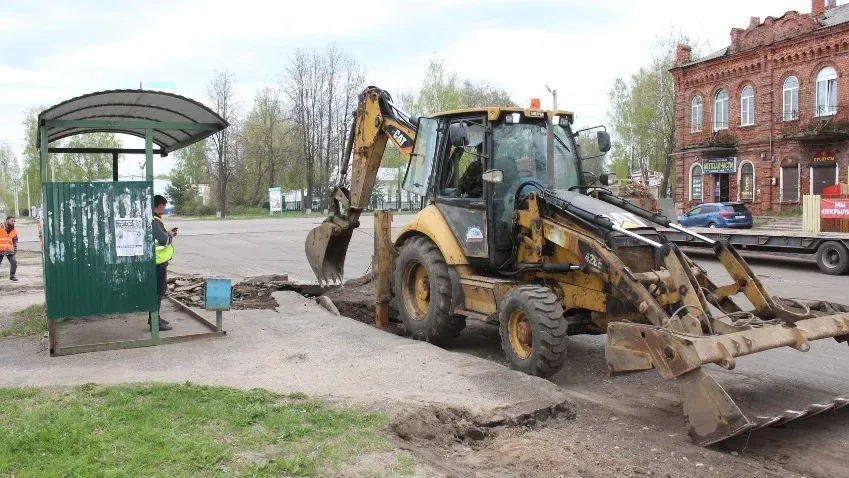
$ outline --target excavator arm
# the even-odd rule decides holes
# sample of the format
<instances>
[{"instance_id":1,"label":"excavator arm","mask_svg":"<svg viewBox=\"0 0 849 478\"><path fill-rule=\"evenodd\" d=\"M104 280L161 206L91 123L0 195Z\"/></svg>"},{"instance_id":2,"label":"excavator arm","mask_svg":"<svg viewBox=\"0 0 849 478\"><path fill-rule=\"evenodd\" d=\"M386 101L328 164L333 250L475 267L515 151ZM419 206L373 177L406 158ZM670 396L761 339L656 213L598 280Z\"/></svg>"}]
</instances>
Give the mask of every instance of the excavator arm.
<instances>
[{"instance_id":1,"label":"excavator arm","mask_svg":"<svg viewBox=\"0 0 849 478\"><path fill-rule=\"evenodd\" d=\"M393 104L390 96L387 92L376 87L368 87L360 95L343 157L352 162L350 189L343 187L347 174L348 161L345 162L340 173L339 183L331 193L331 210L334 212L308 234L305 244L306 256L320 284L342 283L345 258L353 231L359 226L359 218L362 211L369 203L377 178L377 174L387 143L391 139L408 161L411 157L416 135L415 121L405 112Z\"/></svg>"}]
</instances>

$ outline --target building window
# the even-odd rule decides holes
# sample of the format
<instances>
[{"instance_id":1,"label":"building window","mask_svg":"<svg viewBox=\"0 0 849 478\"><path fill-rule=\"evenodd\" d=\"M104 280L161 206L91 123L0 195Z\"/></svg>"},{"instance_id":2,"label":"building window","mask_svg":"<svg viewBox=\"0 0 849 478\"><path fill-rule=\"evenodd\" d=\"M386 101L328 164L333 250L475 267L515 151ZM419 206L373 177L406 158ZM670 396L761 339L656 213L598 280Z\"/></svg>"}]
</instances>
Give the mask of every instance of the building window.
<instances>
[{"instance_id":1,"label":"building window","mask_svg":"<svg viewBox=\"0 0 849 478\"><path fill-rule=\"evenodd\" d=\"M798 164L793 166L783 167L781 169L781 201L786 202L795 203L799 201L799 186L800 172Z\"/></svg>"},{"instance_id":2,"label":"building window","mask_svg":"<svg viewBox=\"0 0 849 478\"><path fill-rule=\"evenodd\" d=\"M703 171L701 166L696 162L691 169L691 177L690 200L703 200L703 185L702 181L703 177Z\"/></svg>"},{"instance_id":3,"label":"building window","mask_svg":"<svg viewBox=\"0 0 849 478\"><path fill-rule=\"evenodd\" d=\"M824 67L818 74L816 78L815 111L815 116L823 116L836 114L837 108L837 77L836 70L832 67Z\"/></svg>"},{"instance_id":4,"label":"building window","mask_svg":"<svg viewBox=\"0 0 849 478\"><path fill-rule=\"evenodd\" d=\"M798 79L794 76L790 76L784 81L783 90L783 120L787 121L798 120L798 112L799 86Z\"/></svg>"},{"instance_id":5,"label":"building window","mask_svg":"<svg viewBox=\"0 0 849 478\"><path fill-rule=\"evenodd\" d=\"M692 99L691 118L691 132L697 132L702 130L703 114L703 106L702 99L700 96L696 96Z\"/></svg>"},{"instance_id":6,"label":"building window","mask_svg":"<svg viewBox=\"0 0 849 478\"><path fill-rule=\"evenodd\" d=\"M739 194L741 200L748 201L752 201L754 198L754 168L752 162L744 162L741 166L740 171Z\"/></svg>"},{"instance_id":7,"label":"building window","mask_svg":"<svg viewBox=\"0 0 849 478\"><path fill-rule=\"evenodd\" d=\"M754 111L754 90L750 85L743 88L741 95L741 126L748 126L753 125L755 120Z\"/></svg>"},{"instance_id":8,"label":"building window","mask_svg":"<svg viewBox=\"0 0 849 478\"><path fill-rule=\"evenodd\" d=\"M714 111L714 116L713 120L714 126L714 131L728 128L729 113L728 108L728 94L725 89L721 89L715 94Z\"/></svg>"}]
</instances>

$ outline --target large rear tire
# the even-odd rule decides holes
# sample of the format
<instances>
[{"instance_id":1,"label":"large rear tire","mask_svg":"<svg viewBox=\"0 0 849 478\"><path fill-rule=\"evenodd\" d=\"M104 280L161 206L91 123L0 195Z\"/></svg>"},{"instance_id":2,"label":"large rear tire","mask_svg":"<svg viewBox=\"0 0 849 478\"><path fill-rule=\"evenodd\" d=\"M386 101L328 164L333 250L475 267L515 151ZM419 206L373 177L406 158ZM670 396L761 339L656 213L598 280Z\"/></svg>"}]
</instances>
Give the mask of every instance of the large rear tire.
<instances>
[{"instance_id":1,"label":"large rear tire","mask_svg":"<svg viewBox=\"0 0 849 478\"><path fill-rule=\"evenodd\" d=\"M849 272L849 251L842 243L835 241L828 241L819 246L816 255L817 265L823 273L831 275L840 275Z\"/></svg>"},{"instance_id":2,"label":"large rear tire","mask_svg":"<svg viewBox=\"0 0 849 478\"><path fill-rule=\"evenodd\" d=\"M399 317L412 338L442 346L450 343L466 325L465 318L451 314L452 290L449 268L439 249L428 237L416 236L406 242L397 257L393 278L393 291Z\"/></svg>"},{"instance_id":3,"label":"large rear tire","mask_svg":"<svg viewBox=\"0 0 849 478\"><path fill-rule=\"evenodd\" d=\"M514 288L505 295L500 312L499 318L502 347L512 367L528 374L543 377L551 376L561 368L566 358L568 339L567 335L568 323L563 317L564 311L556 296L550 289L540 286L528 285Z\"/></svg>"}]
</instances>

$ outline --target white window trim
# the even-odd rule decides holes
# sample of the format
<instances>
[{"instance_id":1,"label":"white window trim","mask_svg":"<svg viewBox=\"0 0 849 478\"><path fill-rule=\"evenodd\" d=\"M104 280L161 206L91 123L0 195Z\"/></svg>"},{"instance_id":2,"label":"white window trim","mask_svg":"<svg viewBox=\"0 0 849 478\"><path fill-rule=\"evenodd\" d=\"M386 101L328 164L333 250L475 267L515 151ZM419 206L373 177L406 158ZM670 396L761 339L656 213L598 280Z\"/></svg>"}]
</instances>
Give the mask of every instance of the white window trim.
<instances>
[{"instance_id":1,"label":"white window trim","mask_svg":"<svg viewBox=\"0 0 849 478\"><path fill-rule=\"evenodd\" d=\"M713 131L716 131L728 129L730 121L729 100L727 89L721 88L713 96ZM716 105L724 103L725 123L724 127L719 127L718 115L717 114L720 109ZM725 98L720 101L719 97L720 92L725 92Z\"/></svg>"},{"instance_id":2,"label":"white window trim","mask_svg":"<svg viewBox=\"0 0 849 478\"><path fill-rule=\"evenodd\" d=\"M704 188L705 182L704 177L705 175L702 166L702 198L694 199L692 190L692 186L693 172L696 166L700 166L701 168L701 163L697 161L692 164L689 170L689 175L688 192L689 200L691 201L696 200L700 201L704 201Z\"/></svg>"},{"instance_id":3,"label":"white window trim","mask_svg":"<svg viewBox=\"0 0 849 478\"><path fill-rule=\"evenodd\" d=\"M751 160L743 160L738 164L737 177L737 201L741 201L741 188L742 170L744 164L751 164L752 168L752 182L753 180L752 189L753 189L751 202L755 202L757 198L757 173L756 168L754 164Z\"/></svg>"},{"instance_id":4,"label":"white window trim","mask_svg":"<svg viewBox=\"0 0 849 478\"><path fill-rule=\"evenodd\" d=\"M755 103L755 93L754 89L751 85L747 85L741 90L740 103L740 122L741 126L751 126L755 124L755 113L754 109ZM744 103L749 99L749 115L744 115ZM746 88L750 88L752 91L752 96L743 96ZM746 122L747 118L744 116L750 116L752 121L750 122Z\"/></svg>"},{"instance_id":5,"label":"white window trim","mask_svg":"<svg viewBox=\"0 0 849 478\"><path fill-rule=\"evenodd\" d=\"M691 132L698 132L702 131L703 125L703 116L704 102L700 95L695 95L691 100ZM693 114L697 106L699 111L698 118ZM695 102L697 98L699 101L698 106Z\"/></svg>"},{"instance_id":6,"label":"white window trim","mask_svg":"<svg viewBox=\"0 0 849 478\"><path fill-rule=\"evenodd\" d=\"M824 106L828 111L824 113L820 113L820 105L818 104L820 83L825 83L826 89L829 81L834 80L835 84L835 89L837 89L837 84L838 76L835 68L830 66L825 66L818 71L814 81L814 117L818 117L831 116L836 114L837 105L828 105L828 98L829 96L826 90L826 104ZM834 73L834 77L829 76L828 78L820 79L820 77L825 69L831 69ZM838 91L835 96L839 95L839 91Z\"/></svg>"},{"instance_id":7,"label":"white window trim","mask_svg":"<svg viewBox=\"0 0 849 478\"><path fill-rule=\"evenodd\" d=\"M799 90L799 84L798 77L791 75L784 80L782 91L782 121L792 121L798 119L799 113L798 114ZM791 92L790 111L790 116L786 115L786 91L795 92L796 106L796 110L793 109L793 95ZM796 80L796 86L788 88L786 83L792 78ZM793 114L795 110L795 115Z\"/></svg>"},{"instance_id":8,"label":"white window trim","mask_svg":"<svg viewBox=\"0 0 849 478\"><path fill-rule=\"evenodd\" d=\"M813 196L813 173L814 167L810 166L809 169L809 194ZM839 164L835 163L835 184L840 184Z\"/></svg>"}]
</instances>

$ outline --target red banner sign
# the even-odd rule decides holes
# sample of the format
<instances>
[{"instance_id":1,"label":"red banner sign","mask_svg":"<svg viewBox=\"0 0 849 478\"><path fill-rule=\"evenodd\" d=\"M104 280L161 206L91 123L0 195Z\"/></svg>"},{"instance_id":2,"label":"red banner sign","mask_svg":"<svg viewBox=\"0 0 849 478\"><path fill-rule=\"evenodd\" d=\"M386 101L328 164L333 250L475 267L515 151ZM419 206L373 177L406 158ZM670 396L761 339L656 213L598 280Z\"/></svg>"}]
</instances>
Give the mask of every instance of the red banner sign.
<instances>
[{"instance_id":1,"label":"red banner sign","mask_svg":"<svg viewBox=\"0 0 849 478\"><path fill-rule=\"evenodd\" d=\"M820 214L822 219L849 219L849 199L827 199L823 198L821 201L821 209Z\"/></svg>"}]
</instances>

